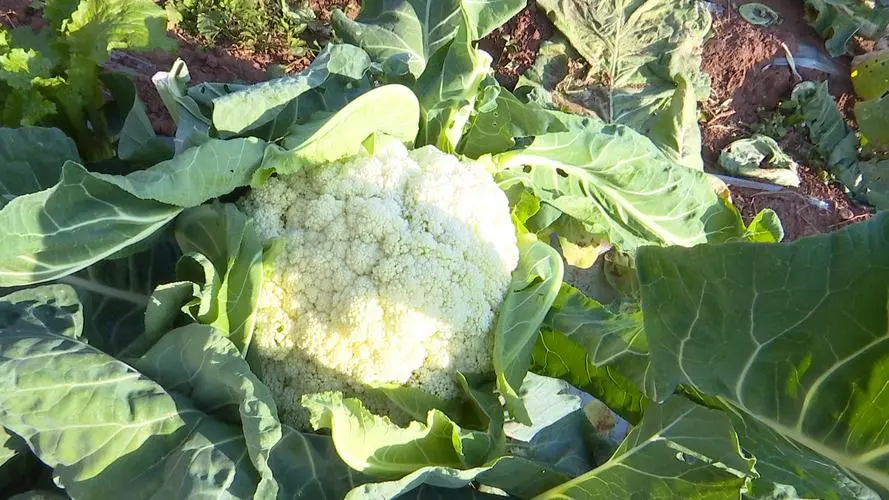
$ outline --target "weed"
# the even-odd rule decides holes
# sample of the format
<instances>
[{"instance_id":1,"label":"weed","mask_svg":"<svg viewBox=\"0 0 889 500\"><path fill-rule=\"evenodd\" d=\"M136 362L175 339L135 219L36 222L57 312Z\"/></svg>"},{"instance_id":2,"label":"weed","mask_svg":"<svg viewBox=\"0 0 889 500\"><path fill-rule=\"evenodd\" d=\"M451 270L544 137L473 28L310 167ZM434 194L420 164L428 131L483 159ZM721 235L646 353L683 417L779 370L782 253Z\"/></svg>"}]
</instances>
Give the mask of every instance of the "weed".
<instances>
[{"instance_id":1,"label":"weed","mask_svg":"<svg viewBox=\"0 0 889 500\"><path fill-rule=\"evenodd\" d=\"M311 51L302 35L315 18L314 13L307 6L305 0L300 0L295 4L287 0L167 0L165 6L170 20L189 33L200 37L208 44L222 42L237 43L253 50L264 51L286 47L295 56L300 57Z\"/></svg>"}]
</instances>

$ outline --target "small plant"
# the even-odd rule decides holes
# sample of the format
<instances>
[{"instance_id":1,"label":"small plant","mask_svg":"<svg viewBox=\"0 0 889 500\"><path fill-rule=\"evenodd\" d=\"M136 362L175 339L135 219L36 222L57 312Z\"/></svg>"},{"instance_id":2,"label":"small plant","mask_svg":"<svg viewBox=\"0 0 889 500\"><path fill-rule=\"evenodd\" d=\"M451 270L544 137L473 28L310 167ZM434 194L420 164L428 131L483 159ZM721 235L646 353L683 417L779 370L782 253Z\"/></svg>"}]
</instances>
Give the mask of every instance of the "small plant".
<instances>
[{"instance_id":1,"label":"small plant","mask_svg":"<svg viewBox=\"0 0 889 500\"><path fill-rule=\"evenodd\" d=\"M192 35L199 36L208 44L219 42L236 42L254 50L264 51L286 47L294 56L301 57L311 50L302 36L315 17L313 13L302 0L296 5L287 0L168 0L164 7L181 28Z\"/></svg>"}]
</instances>

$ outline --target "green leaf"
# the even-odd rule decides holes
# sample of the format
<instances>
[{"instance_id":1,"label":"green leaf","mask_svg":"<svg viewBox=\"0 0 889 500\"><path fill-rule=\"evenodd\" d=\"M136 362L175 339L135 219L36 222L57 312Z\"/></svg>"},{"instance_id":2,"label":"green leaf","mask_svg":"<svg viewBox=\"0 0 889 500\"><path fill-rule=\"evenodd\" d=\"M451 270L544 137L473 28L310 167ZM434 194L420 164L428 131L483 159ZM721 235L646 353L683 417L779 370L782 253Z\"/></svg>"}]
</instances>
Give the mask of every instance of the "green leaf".
<instances>
[{"instance_id":1,"label":"green leaf","mask_svg":"<svg viewBox=\"0 0 889 500\"><path fill-rule=\"evenodd\" d=\"M800 182L797 172L798 165L780 147L774 139L764 135L756 134L748 138L737 140L728 145L720 154L718 161L719 165L732 175L753 178L784 186L798 187Z\"/></svg>"},{"instance_id":2,"label":"green leaf","mask_svg":"<svg viewBox=\"0 0 889 500\"><path fill-rule=\"evenodd\" d=\"M567 377L568 381L601 400L632 423L639 422L644 401L643 393L649 393L653 387L649 367L648 346L641 313L630 310L616 315L596 301L585 296L576 288L563 284L559 293L543 324L544 335L539 339L534 350L535 367L545 374L561 378Z\"/></svg>"},{"instance_id":3,"label":"green leaf","mask_svg":"<svg viewBox=\"0 0 889 500\"><path fill-rule=\"evenodd\" d=\"M889 434L884 426L889 397L882 389L889 364L889 322L886 311L889 294L889 215L880 213L871 220L831 233L784 245L737 243L715 246L699 246L692 249L650 247L640 250L637 260L653 372L658 382L658 396L665 397L678 384L687 384L705 394L715 396L744 416L811 451L808 459L839 466L884 492L889 491ZM802 493L822 493L807 487L807 479L801 475L793 485Z\"/></svg>"},{"instance_id":4,"label":"green leaf","mask_svg":"<svg viewBox=\"0 0 889 500\"><path fill-rule=\"evenodd\" d=\"M173 143L157 136L147 115L144 105L138 96L133 80L127 75L114 73L103 76L103 83L114 99L111 103L107 104L105 109L111 135L118 138L117 150L119 159L143 165L152 165L170 159L174 153Z\"/></svg>"},{"instance_id":5,"label":"green leaf","mask_svg":"<svg viewBox=\"0 0 889 500\"><path fill-rule=\"evenodd\" d=\"M112 355L117 355L145 333L145 311L152 303L152 295L156 283L168 282L173 278L174 266L178 256L174 245L168 241L163 241L144 251L119 259L100 261L77 273L60 278L60 282L74 287L85 310L84 336L90 344Z\"/></svg>"},{"instance_id":6,"label":"green leaf","mask_svg":"<svg viewBox=\"0 0 889 500\"><path fill-rule=\"evenodd\" d=\"M419 76L414 90L421 105L420 128L417 140L417 147L430 144L445 152L453 153L462 136L464 128L468 121L478 92L478 87L489 72L492 60L488 54L473 47L469 34L466 17L462 9L458 13L463 22L459 26L456 36L450 44L433 54L426 70Z\"/></svg>"},{"instance_id":7,"label":"green leaf","mask_svg":"<svg viewBox=\"0 0 889 500\"><path fill-rule=\"evenodd\" d=\"M0 251L0 286L24 285L52 280L75 272L146 239L173 219L182 210L177 207L135 197L72 162L64 164L60 181L50 189L17 197L0 210L0 225L6 229L6 240Z\"/></svg>"},{"instance_id":8,"label":"green leaf","mask_svg":"<svg viewBox=\"0 0 889 500\"><path fill-rule=\"evenodd\" d=\"M467 131L462 138L458 150L461 154L476 158L486 154L496 154L504 152L516 146L516 138L526 138L553 132L564 132L568 129L554 114L533 103L522 102L506 89L500 87L493 78L489 78L480 92L481 99L477 100L475 114L470 120ZM490 109L479 108L486 105L484 99L486 91L496 94L492 102L488 102Z\"/></svg>"},{"instance_id":9,"label":"green leaf","mask_svg":"<svg viewBox=\"0 0 889 500\"><path fill-rule=\"evenodd\" d=\"M289 116L284 111L289 104L308 91L321 85L332 75L341 75L357 80L369 69L370 59L364 51L356 46L345 44L329 44L313 61L311 65L299 74L253 85L217 98L213 100L212 122L222 138L246 134L273 121L282 120L282 126L284 130L291 125L295 117L295 112ZM279 137L267 137L269 141ZM273 126L273 130L279 129Z\"/></svg>"},{"instance_id":10,"label":"green leaf","mask_svg":"<svg viewBox=\"0 0 889 500\"><path fill-rule=\"evenodd\" d=\"M252 176L260 164L266 144L261 140L254 138L225 140L212 139L196 147L191 148L169 160L160 163L148 169L136 171L125 176L116 176L104 174L94 174L99 178L116 185L131 194L143 200L153 200L170 205L186 208L197 206L209 200L229 193L239 187L248 185Z\"/></svg>"},{"instance_id":11,"label":"green leaf","mask_svg":"<svg viewBox=\"0 0 889 500\"><path fill-rule=\"evenodd\" d=\"M763 4L752 2L741 5L738 9L739 14L749 23L759 26L771 26L781 24L783 20L780 14L771 8Z\"/></svg>"},{"instance_id":12,"label":"green leaf","mask_svg":"<svg viewBox=\"0 0 889 500\"><path fill-rule=\"evenodd\" d=\"M848 42L855 36L873 39L879 38L889 23L889 9L879 4L872 6L857 0L804 0L808 23L826 40L825 45L829 54L833 57L838 57L846 54Z\"/></svg>"},{"instance_id":13,"label":"green leaf","mask_svg":"<svg viewBox=\"0 0 889 500\"><path fill-rule=\"evenodd\" d=\"M464 8L468 19L469 36L473 41L481 39L519 12L525 5L524 0L482 0L478 1L452 0L429 1L425 0L368 0L362 3L361 10L354 21L338 10L334 10L331 21L336 34L347 42L363 47L375 62L383 62L393 58L403 58L411 74L418 76L422 73L433 54L446 45L455 37L461 20L460 10Z\"/></svg>"},{"instance_id":14,"label":"green leaf","mask_svg":"<svg viewBox=\"0 0 889 500\"><path fill-rule=\"evenodd\" d=\"M855 196L880 208L889 207L886 203L886 199L889 195L889 186L880 181L881 177L873 168L868 168L868 175L864 175L857 158L858 141L854 132L848 127L833 98L828 92L827 83L803 82L794 87L791 99L796 103L809 131L809 138L816 146L820 154L825 158L829 172Z\"/></svg>"},{"instance_id":15,"label":"green leaf","mask_svg":"<svg viewBox=\"0 0 889 500\"><path fill-rule=\"evenodd\" d=\"M519 261L517 269L513 271L511 283L500 308L493 332L494 342L493 364L497 379L497 388L506 401L506 407L518 422L528 425L532 423L519 394L520 389L529 367L531 352L538 335L538 330L555 298L562 283L564 268L559 254L551 247L528 234L521 234L519 238Z\"/></svg>"},{"instance_id":16,"label":"green leaf","mask_svg":"<svg viewBox=\"0 0 889 500\"><path fill-rule=\"evenodd\" d=\"M593 468L592 453L587 447L588 435L594 430L586 422L580 397L569 393L570 388L566 382L556 379L528 373L522 385L522 400L533 424L528 426L515 422L508 422L503 430L510 439L507 445L510 454L548 464L553 468L573 478Z\"/></svg>"},{"instance_id":17,"label":"green leaf","mask_svg":"<svg viewBox=\"0 0 889 500\"><path fill-rule=\"evenodd\" d=\"M631 423L638 423L642 416L646 400L640 389L623 374L610 366L599 367L593 362L590 353L583 347L561 333L543 329L532 352L532 362L530 368L533 372L564 380L595 397Z\"/></svg>"},{"instance_id":18,"label":"green leaf","mask_svg":"<svg viewBox=\"0 0 889 500\"><path fill-rule=\"evenodd\" d=\"M169 72L158 72L153 76L152 80L165 106L177 125L176 134L174 138L175 153L178 153L209 140L209 132L211 121L203 112L194 98L189 95L187 85L190 80L190 76L187 66L181 59L177 59L173 64Z\"/></svg>"},{"instance_id":19,"label":"green leaf","mask_svg":"<svg viewBox=\"0 0 889 500\"><path fill-rule=\"evenodd\" d=\"M851 67L851 79L856 95L863 100L872 100L882 97L885 92L889 91L889 50L875 50L854 58Z\"/></svg>"},{"instance_id":20,"label":"green leaf","mask_svg":"<svg viewBox=\"0 0 889 500\"><path fill-rule=\"evenodd\" d=\"M753 498L822 498L832 500L851 498L866 500L877 500L881 498L878 494L857 480L849 477L848 472L825 460L821 456L761 422L755 416L744 413L730 406L723 406L731 420L743 448L756 455L756 471L760 477L753 479L750 485L750 493Z\"/></svg>"},{"instance_id":21,"label":"green leaf","mask_svg":"<svg viewBox=\"0 0 889 500\"><path fill-rule=\"evenodd\" d=\"M97 65L105 63L111 51L125 49L130 50L175 49L176 43L166 35L167 20L164 11L153 0L81 0L68 19L62 22L63 39L75 54L77 58L84 58Z\"/></svg>"},{"instance_id":22,"label":"green leaf","mask_svg":"<svg viewBox=\"0 0 889 500\"><path fill-rule=\"evenodd\" d=\"M57 482L75 498L149 498L161 492L177 498L201 495L244 498L253 495L256 471L243 467L241 457L245 455L244 439L238 428L213 419L192 407L184 398L174 397L127 365L65 334L66 329L50 325L42 330L14 325L0 332L0 371L10 375L0 380L0 424L23 438L41 461L54 468ZM67 313L64 309L56 309L58 317ZM43 309L56 308L50 301Z\"/></svg>"},{"instance_id":23,"label":"green leaf","mask_svg":"<svg viewBox=\"0 0 889 500\"><path fill-rule=\"evenodd\" d=\"M319 117L306 124L293 127L284 141L284 148L271 144L267 150L261 166L256 172L252 181L253 186L261 185L272 173L286 174L293 173L306 166L327 163L358 154L362 149L364 141L375 133L390 135L405 143L412 143L418 132L420 109L416 96L406 87L399 85L384 85L361 95L333 114Z\"/></svg>"},{"instance_id":24,"label":"green leaf","mask_svg":"<svg viewBox=\"0 0 889 500\"><path fill-rule=\"evenodd\" d=\"M367 483L354 489L346 496L346 500L386 500L394 498L426 498L417 496L401 496L413 491L422 490L424 485L431 485L435 487L454 489L454 495L447 498L473 498L462 488L475 482L501 489L520 498L529 498L547 489L564 482L568 477L541 464L520 457L502 456L485 465L469 469L456 469L444 467L424 467L400 479L386 482Z\"/></svg>"},{"instance_id":25,"label":"green leaf","mask_svg":"<svg viewBox=\"0 0 889 500\"><path fill-rule=\"evenodd\" d=\"M878 148L884 149L889 147L889 134L886 127L886 117L889 116L889 98L885 97L881 97L873 100L856 102L854 106L854 112L857 124L862 134L867 139L868 143Z\"/></svg>"},{"instance_id":26,"label":"green leaf","mask_svg":"<svg viewBox=\"0 0 889 500\"><path fill-rule=\"evenodd\" d=\"M784 230L778 215L771 209L762 209L755 217L748 226L743 239L751 242L762 243L777 243L782 241L784 237Z\"/></svg>"},{"instance_id":27,"label":"green leaf","mask_svg":"<svg viewBox=\"0 0 889 500\"><path fill-rule=\"evenodd\" d=\"M0 317L0 333L7 330L25 333L42 333L46 331L72 338L77 338L81 335L84 320L82 307L74 290L68 285L47 285L39 287L20 290L0 297L0 309L3 313Z\"/></svg>"},{"instance_id":28,"label":"green leaf","mask_svg":"<svg viewBox=\"0 0 889 500\"><path fill-rule=\"evenodd\" d=\"M303 436L281 425L277 417L277 409L269 389L252 373L236 347L211 327L200 325L190 325L168 333L134 365L138 370L154 379L170 391L188 395L195 407L220 419L240 422L250 460L261 477L255 493L256 498L295 497L312 493L324 495L342 495L363 478L352 472L334 456L332 446L325 446L321 436ZM339 484L325 480L328 473L351 484ZM326 472L316 472L312 460L320 457L319 467ZM320 467L327 460L330 464Z\"/></svg>"},{"instance_id":29,"label":"green leaf","mask_svg":"<svg viewBox=\"0 0 889 500\"><path fill-rule=\"evenodd\" d=\"M23 128L0 128L0 203L0 209L17 196L36 192L53 186L60 180L63 164L67 161L81 161L74 142L57 129L36 127L25 127Z\"/></svg>"},{"instance_id":30,"label":"green leaf","mask_svg":"<svg viewBox=\"0 0 889 500\"><path fill-rule=\"evenodd\" d=\"M701 139L697 122L696 101L705 99L709 92L709 77L700 70L703 41L710 29L711 17L704 6L692 0L616 1L589 2L585 0L540 0L540 4L554 23L591 67L587 77L579 79L565 70L565 84L551 86L538 79L538 85L557 94L558 101L572 102L610 124L624 124L647 136L673 160L699 170L704 169L700 157ZM563 57L556 51L543 54L542 58Z\"/></svg>"},{"instance_id":31,"label":"green leaf","mask_svg":"<svg viewBox=\"0 0 889 500\"><path fill-rule=\"evenodd\" d=\"M590 121L585 128L574 128L570 132L539 135L528 148L504 153L493 158L502 170L495 175L504 191L520 184L548 204L583 223L587 232L598 238L607 240L622 250L631 251L645 244L669 244L689 246L708 241L722 241L740 235L741 225L737 213L723 204L711 187L704 173L680 165L668 159L646 138L628 128Z\"/></svg>"},{"instance_id":32,"label":"green leaf","mask_svg":"<svg viewBox=\"0 0 889 500\"><path fill-rule=\"evenodd\" d=\"M459 469L480 466L487 460L492 447L478 445L478 440L488 441L487 433L463 430L441 411L433 409L427 415L425 424L413 421L406 427L398 427L387 418L371 414L358 399L348 398L337 392L327 392L302 396L301 404L309 411L311 424L316 430L329 429L340 457L351 467L366 475L383 479L398 478L429 466Z\"/></svg>"},{"instance_id":33,"label":"green leaf","mask_svg":"<svg viewBox=\"0 0 889 500\"><path fill-rule=\"evenodd\" d=\"M574 498L596 499L629 498L641 491L649 498L738 498L755 461L743 456L735 433L727 416L721 412L696 405L678 396L648 410L639 426L633 429L608 462L585 474L541 494L537 499Z\"/></svg>"},{"instance_id":34,"label":"green leaf","mask_svg":"<svg viewBox=\"0 0 889 500\"><path fill-rule=\"evenodd\" d=\"M424 420L431 410L440 410L462 427L487 431L490 436L491 446L498 446L501 438L504 418L501 404L494 392L494 384L485 379L477 380L458 372L455 377L463 392L462 397L456 399L446 400L435 396L419 388L399 385L390 385L378 387L394 405L414 420Z\"/></svg>"},{"instance_id":35,"label":"green leaf","mask_svg":"<svg viewBox=\"0 0 889 500\"><path fill-rule=\"evenodd\" d=\"M669 102L670 109L658 114L652 123L648 134L651 139L665 154L669 158L692 169L705 170L701 154L702 147L700 129L698 123L697 98L693 89L684 75L679 74L674 77L677 87Z\"/></svg>"},{"instance_id":36,"label":"green leaf","mask_svg":"<svg viewBox=\"0 0 889 500\"><path fill-rule=\"evenodd\" d=\"M219 283L214 295L203 299L213 301L215 314L201 321L222 331L244 356L247 352L256 320L255 316L262 280L262 267L263 247L252 221L231 204L221 205L203 205L186 211L177 221L175 232L177 241L183 252L197 252L207 257L214 267Z\"/></svg>"}]
</instances>

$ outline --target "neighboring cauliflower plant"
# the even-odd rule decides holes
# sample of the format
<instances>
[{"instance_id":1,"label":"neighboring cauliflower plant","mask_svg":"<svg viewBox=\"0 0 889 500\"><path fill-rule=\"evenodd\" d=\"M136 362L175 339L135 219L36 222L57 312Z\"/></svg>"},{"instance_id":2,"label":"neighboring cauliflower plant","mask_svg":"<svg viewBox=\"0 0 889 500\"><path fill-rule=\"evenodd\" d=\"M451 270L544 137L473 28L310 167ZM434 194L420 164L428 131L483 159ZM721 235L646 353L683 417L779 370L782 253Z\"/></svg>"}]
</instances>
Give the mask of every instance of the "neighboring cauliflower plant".
<instances>
[{"instance_id":1,"label":"neighboring cauliflower plant","mask_svg":"<svg viewBox=\"0 0 889 500\"><path fill-rule=\"evenodd\" d=\"M240 203L255 222L260 236L267 241L280 237L284 249L266 269L253 344L261 363L263 377L277 397L283 421L305 428L309 417L299 402L302 395L326 391L341 391L348 396L359 396L373 411L387 412L382 398L365 390L369 386L393 384L417 387L444 399L458 395L454 372L491 372L493 340L491 331L518 260L518 250L506 196L480 164L448 155L430 146L410 151L395 141L375 153L269 180Z\"/></svg>"}]
</instances>

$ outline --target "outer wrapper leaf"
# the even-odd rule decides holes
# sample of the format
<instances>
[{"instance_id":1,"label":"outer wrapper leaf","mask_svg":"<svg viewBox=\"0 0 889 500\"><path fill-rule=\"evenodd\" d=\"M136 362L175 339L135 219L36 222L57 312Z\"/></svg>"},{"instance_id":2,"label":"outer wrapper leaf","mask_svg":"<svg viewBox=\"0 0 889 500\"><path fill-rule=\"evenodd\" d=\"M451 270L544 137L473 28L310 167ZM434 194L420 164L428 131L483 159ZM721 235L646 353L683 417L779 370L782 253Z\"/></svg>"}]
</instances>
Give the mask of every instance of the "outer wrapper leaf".
<instances>
[{"instance_id":1,"label":"outer wrapper leaf","mask_svg":"<svg viewBox=\"0 0 889 500\"><path fill-rule=\"evenodd\" d=\"M531 351L537 338L538 330L555 298L562 283L564 268L561 258L552 247L539 241L531 234L519 234L519 265L513 273L509 289L501 305L494 331L494 369L497 376L497 389L506 400L506 407L516 420L530 426L532 422L518 394L530 363Z\"/></svg>"},{"instance_id":2,"label":"outer wrapper leaf","mask_svg":"<svg viewBox=\"0 0 889 500\"><path fill-rule=\"evenodd\" d=\"M420 109L416 96L405 86L392 84L380 87L361 95L331 115L322 115L303 125L298 125L291 128L283 143L284 147L272 145L266 150L262 165L253 176L252 185L260 185L274 173L286 174L295 172L308 165L332 162L358 153L367 139L375 134L387 134L405 143L411 143L416 138L419 125Z\"/></svg>"},{"instance_id":3,"label":"outer wrapper leaf","mask_svg":"<svg viewBox=\"0 0 889 500\"><path fill-rule=\"evenodd\" d=\"M889 216L880 213L871 220L831 233L784 245L738 243L716 246L700 246L692 249L648 247L640 251L637 260L649 346L660 397L666 397L677 384L687 384L706 394L712 395L767 433L781 437L796 448L790 455L802 454L809 460L846 469L885 494L889 489L889 435L885 426L889 396L883 389L889 360L889 285ZM775 481L793 485L801 495L821 495L820 483L802 475L789 482L787 472ZM767 438L766 452L774 457L775 440ZM755 441L743 443L755 455L759 454Z\"/></svg>"},{"instance_id":4,"label":"outer wrapper leaf","mask_svg":"<svg viewBox=\"0 0 889 500\"><path fill-rule=\"evenodd\" d=\"M495 156L494 161L502 169L495 175L502 188L508 190L518 185L523 186L542 201L584 224L586 231L626 251L648 244L669 244L689 246L709 241L722 241L743 235L743 227L736 211L725 205L713 191L704 173L687 168L668 159L645 137L623 126L606 125L591 120L584 128L575 128L568 132L538 136L529 147Z\"/></svg>"},{"instance_id":5,"label":"outer wrapper leaf","mask_svg":"<svg viewBox=\"0 0 889 500\"><path fill-rule=\"evenodd\" d=\"M142 200L88 172L78 164L68 162L62 169L62 177L56 185L49 189L15 198L0 211L0 224L7 232L7 238L0 251L0 286L24 285L52 280L80 270L139 242L147 238L178 215L180 208L150 200Z\"/></svg>"},{"instance_id":6,"label":"outer wrapper leaf","mask_svg":"<svg viewBox=\"0 0 889 500\"><path fill-rule=\"evenodd\" d=\"M210 287L210 295L201 297L201 301L209 301L214 303L212 315L199 319L225 333L228 338L238 349L243 356L247 354L255 323L255 314L262 281L262 265L263 249L261 240L255 231L253 223L233 205L202 205L186 212L179 218L175 232L178 243L183 252L197 252L205 256L213 265L218 286Z\"/></svg>"},{"instance_id":7,"label":"outer wrapper leaf","mask_svg":"<svg viewBox=\"0 0 889 500\"><path fill-rule=\"evenodd\" d=\"M490 438L486 433L463 430L439 410L429 410L425 424L414 421L405 428L397 426L386 417L380 417L369 412L358 399L343 397L341 393L327 392L303 396L302 405L309 411L311 424L317 430L329 428L340 457L351 467L367 475L384 479L399 478L428 466L461 469L479 466L485 462L492 450L491 443L483 443Z\"/></svg>"},{"instance_id":8,"label":"outer wrapper leaf","mask_svg":"<svg viewBox=\"0 0 889 500\"><path fill-rule=\"evenodd\" d=\"M99 178L115 184L129 193L144 200L155 200L166 204L187 208L196 206L210 199L229 193L238 187L248 185L252 176L260 164L265 147L265 142L254 138L222 140L212 139L194 148L189 149L169 160L160 163L146 170L140 170L124 176L113 176L101 174L94 174Z\"/></svg>"},{"instance_id":9,"label":"outer wrapper leaf","mask_svg":"<svg viewBox=\"0 0 889 500\"><path fill-rule=\"evenodd\" d=\"M269 127L271 134L265 137L268 141L280 138L274 131L285 130L291 125L297 116L299 103L295 101L299 96L323 84L333 75L342 75L357 80L369 69L370 61L366 53L357 47L346 44L330 44L321 51L308 68L296 75L277 79L253 85L237 91L212 99L212 123L223 138L255 132L259 128L273 122L275 126Z\"/></svg>"}]
</instances>

